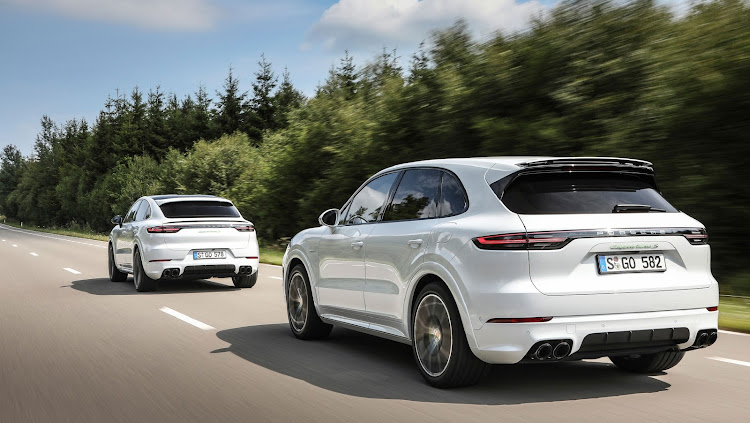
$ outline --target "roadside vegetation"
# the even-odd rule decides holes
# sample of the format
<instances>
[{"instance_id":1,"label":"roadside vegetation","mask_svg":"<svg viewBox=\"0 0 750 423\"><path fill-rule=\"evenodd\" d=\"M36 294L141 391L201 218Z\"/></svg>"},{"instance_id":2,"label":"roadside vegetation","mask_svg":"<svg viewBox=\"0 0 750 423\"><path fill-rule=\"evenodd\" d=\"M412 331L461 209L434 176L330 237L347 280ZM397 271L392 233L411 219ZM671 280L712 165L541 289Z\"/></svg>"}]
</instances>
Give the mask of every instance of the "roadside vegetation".
<instances>
[{"instance_id":1,"label":"roadside vegetation","mask_svg":"<svg viewBox=\"0 0 750 423\"><path fill-rule=\"evenodd\" d=\"M533 22L527 31L475 40L462 22L434 34L412 58L387 50L359 67L347 53L308 99L297 91L288 72L278 75L263 57L246 93L231 68L223 86L214 92L202 87L182 99L157 87L145 93L139 89L108 99L94 123L81 120L55 122L44 116L32 156L24 157L14 145L6 146L0 155L0 211L8 217L43 227L73 227L84 232L105 233L112 215L122 214L138 196L158 193L213 194L231 198L268 245L315 224L320 211L341 205L361 182L378 170L400 162L443 157L502 155L596 155L640 158L654 162L662 191L675 206L702 221L708 229L713 252L712 266L724 292L750 294L750 277L744 266L746 247L743 236L750 220L750 167L746 166L750 151L750 6L743 0L721 0L697 3L678 15L652 1L613 2L584 0L561 3L550 15Z\"/></svg>"}]
</instances>

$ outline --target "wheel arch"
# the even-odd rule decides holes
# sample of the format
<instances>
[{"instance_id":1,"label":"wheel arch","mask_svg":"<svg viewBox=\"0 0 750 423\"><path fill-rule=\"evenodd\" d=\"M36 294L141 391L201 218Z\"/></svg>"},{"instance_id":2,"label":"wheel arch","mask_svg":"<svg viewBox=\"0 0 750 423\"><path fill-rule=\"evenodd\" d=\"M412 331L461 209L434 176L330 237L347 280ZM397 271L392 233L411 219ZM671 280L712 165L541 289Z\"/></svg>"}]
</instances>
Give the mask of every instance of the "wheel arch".
<instances>
[{"instance_id":1,"label":"wheel arch","mask_svg":"<svg viewBox=\"0 0 750 423\"><path fill-rule=\"evenodd\" d=\"M285 263L282 267L283 271L283 279L284 299L286 300L289 278L292 269L299 264L303 266L307 275L310 285L314 303L316 309L319 313L318 302L315 273L308 258L306 256L301 250L296 249L290 251Z\"/></svg>"}]
</instances>

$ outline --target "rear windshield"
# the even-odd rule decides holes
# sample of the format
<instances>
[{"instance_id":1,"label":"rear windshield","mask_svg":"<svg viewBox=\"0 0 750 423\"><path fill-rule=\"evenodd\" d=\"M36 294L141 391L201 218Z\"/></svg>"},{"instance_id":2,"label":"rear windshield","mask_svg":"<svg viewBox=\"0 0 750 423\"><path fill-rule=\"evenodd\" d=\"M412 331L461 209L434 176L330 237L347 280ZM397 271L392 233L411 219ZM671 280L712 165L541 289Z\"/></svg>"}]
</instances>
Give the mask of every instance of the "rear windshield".
<instances>
[{"instance_id":1,"label":"rear windshield","mask_svg":"<svg viewBox=\"0 0 750 423\"><path fill-rule=\"evenodd\" d=\"M593 173L550 173L518 176L503 192L496 192L503 203L512 211L519 214L589 214L612 213L616 205L642 205L664 210L668 212L678 212L656 191L652 176L628 174L591 172Z\"/></svg>"},{"instance_id":2,"label":"rear windshield","mask_svg":"<svg viewBox=\"0 0 750 423\"><path fill-rule=\"evenodd\" d=\"M178 201L161 204L160 208L166 218L190 218L213 217L241 217L238 211L230 202L214 201Z\"/></svg>"}]
</instances>

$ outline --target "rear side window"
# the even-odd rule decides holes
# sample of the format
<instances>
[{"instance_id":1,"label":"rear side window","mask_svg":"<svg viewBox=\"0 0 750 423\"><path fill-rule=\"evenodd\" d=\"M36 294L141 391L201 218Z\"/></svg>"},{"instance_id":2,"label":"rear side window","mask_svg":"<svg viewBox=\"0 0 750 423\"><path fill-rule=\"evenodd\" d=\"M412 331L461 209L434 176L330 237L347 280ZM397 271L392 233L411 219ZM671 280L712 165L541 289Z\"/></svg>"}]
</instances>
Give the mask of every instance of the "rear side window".
<instances>
[{"instance_id":1,"label":"rear side window","mask_svg":"<svg viewBox=\"0 0 750 423\"><path fill-rule=\"evenodd\" d=\"M668 212L678 212L657 192L652 176L604 172L592 172L590 173L548 173L519 176L508 185L504 192L495 192L501 200L511 211L520 214L595 214L612 213L616 205L642 205L664 210Z\"/></svg>"},{"instance_id":2,"label":"rear side window","mask_svg":"<svg viewBox=\"0 0 750 423\"><path fill-rule=\"evenodd\" d=\"M138 210L135 216L135 221L141 221L150 218L151 210L150 206L147 201L144 200L142 204Z\"/></svg>"},{"instance_id":3,"label":"rear side window","mask_svg":"<svg viewBox=\"0 0 750 423\"><path fill-rule=\"evenodd\" d=\"M128 212L124 220L125 223L133 221L139 208L143 202L143 200L141 200L134 203L134 204Z\"/></svg>"},{"instance_id":4,"label":"rear side window","mask_svg":"<svg viewBox=\"0 0 750 423\"><path fill-rule=\"evenodd\" d=\"M159 207L166 218L192 218L215 217L241 217L240 213L231 203L224 201L177 201L161 204Z\"/></svg>"},{"instance_id":5,"label":"rear side window","mask_svg":"<svg viewBox=\"0 0 750 423\"><path fill-rule=\"evenodd\" d=\"M442 195L440 205L440 216L442 217L456 215L464 212L468 206L467 197L462 185L456 177L449 173L443 171L442 188Z\"/></svg>"},{"instance_id":6,"label":"rear side window","mask_svg":"<svg viewBox=\"0 0 750 423\"><path fill-rule=\"evenodd\" d=\"M438 205L438 201L440 197L440 190L442 171L433 169L420 169L416 170L407 170L398 186L393 199L383 218L384 221L420 219L437 217Z\"/></svg>"}]
</instances>

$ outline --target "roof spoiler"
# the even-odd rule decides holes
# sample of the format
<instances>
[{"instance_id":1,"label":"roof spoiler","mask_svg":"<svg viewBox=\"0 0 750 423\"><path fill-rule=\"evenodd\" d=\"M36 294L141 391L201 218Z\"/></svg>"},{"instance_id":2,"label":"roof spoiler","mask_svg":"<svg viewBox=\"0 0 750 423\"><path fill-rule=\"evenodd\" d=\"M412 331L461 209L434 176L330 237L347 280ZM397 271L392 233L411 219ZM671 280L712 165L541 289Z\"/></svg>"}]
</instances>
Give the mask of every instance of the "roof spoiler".
<instances>
[{"instance_id":1,"label":"roof spoiler","mask_svg":"<svg viewBox=\"0 0 750 423\"><path fill-rule=\"evenodd\" d=\"M579 168L584 171L588 168L612 167L630 169L643 172L653 173L653 166L651 162L634 159L613 158L599 157L583 157L579 158L568 158L550 159L531 161L517 164L519 166L527 169L546 168L568 168L572 170Z\"/></svg>"}]
</instances>

